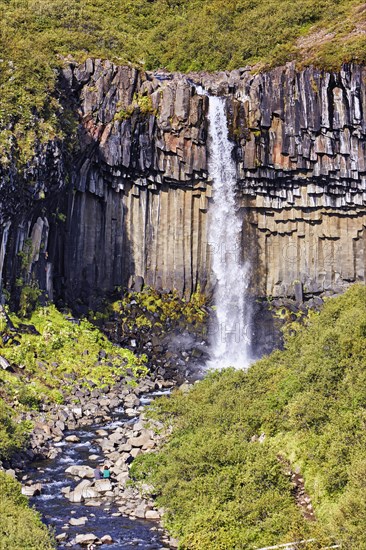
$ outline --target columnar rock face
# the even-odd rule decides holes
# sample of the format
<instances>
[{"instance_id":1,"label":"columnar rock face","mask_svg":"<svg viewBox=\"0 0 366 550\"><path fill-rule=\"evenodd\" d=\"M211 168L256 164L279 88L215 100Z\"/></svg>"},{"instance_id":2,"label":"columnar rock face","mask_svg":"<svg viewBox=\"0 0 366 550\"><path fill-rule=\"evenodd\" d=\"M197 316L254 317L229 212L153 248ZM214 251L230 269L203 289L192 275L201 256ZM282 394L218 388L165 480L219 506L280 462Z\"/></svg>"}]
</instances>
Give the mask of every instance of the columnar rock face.
<instances>
[{"instance_id":1,"label":"columnar rock face","mask_svg":"<svg viewBox=\"0 0 366 550\"><path fill-rule=\"evenodd\" d=\"M207 97L198 95L187 79L177 76L139 73L134 69L90 60L80 67L72 67L64 73L68 88L76 95L80 110L78 169L73 172L73 185L75 192L70 198L67 219L69 237L65 266L67 297L82 296L85 300L96 289L106 291L140 277L151 286L169 289L175 288L188 296L200 285L205 288L208 276L206 236L207 206L211 188L207 181L207 123L206 119Z\"/></svg>"},{"instance_id":2,"label":"columnar rock face","mask_svg":"<svg viewBox=\"0 0 366 550\"><path fill-rule=\"evenodd\" d=\"M144 73L130 67L118 67L107 61L89 60L82 65L70 65L62 72L63 89L77 113L79 124L76 155L70 173L70 181L59 181L66 168L60 164L60 153L55 154L51 164L58 167L52 200L36 200L14 216L6 216L0 238L0 274L9 289L20 265L45 288L57 297L88 302L91 295L100 295L143 278L146 284L167 289L175 288L187 296L199 286L208 292L212 290L208 221L212 188L207 166L209 144L207 119L208 97L199 92L198 83L210 93L227 96L228 126L235 146L238 180L238 203L243 219L243 257L252 261L252 288L256 295L291 295L299 281L308 293L340 289L355 281L365 281L366 275L366 68L345 65L339 73L324 73L311 68L298 72L290 65L255 76L246 68L228 73L183 75L163 73Z\"/></svg>"},{"instance_id":3,"label":"columnar rock face","mask_svg":"<svg viewBox=\"0 0 366 550\"><path fill-rule=\"evenodd\" d=\"M232 136L237 142L237 162L240 190L238 200L243 208L243 253L250 256L253 264L257 293L264 295L292 295L294 283L301 280L305 291L312 293L329 289L338 290L351 282L366 280L366 119L366 68L357 66L344 66L339 73L326 73L310 68L297 73L291 65L253 76L245 69L228 74L222 73L214 78L210 75L200 78L201 82L215 93L226 93L229 97L229 117Z\"/></svg>"}]
</instances>

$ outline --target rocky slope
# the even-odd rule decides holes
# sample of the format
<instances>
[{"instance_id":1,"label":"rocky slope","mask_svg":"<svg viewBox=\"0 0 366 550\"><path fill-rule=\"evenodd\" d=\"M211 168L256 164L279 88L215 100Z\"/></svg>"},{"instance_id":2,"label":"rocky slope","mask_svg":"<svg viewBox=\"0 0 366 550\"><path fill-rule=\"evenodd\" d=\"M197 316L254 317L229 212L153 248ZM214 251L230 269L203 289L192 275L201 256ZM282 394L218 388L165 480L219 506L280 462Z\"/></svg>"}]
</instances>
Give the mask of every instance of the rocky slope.
<instances>
[{"instance_id":1,"label":"rocky slope","mask_svg":"<svg viewBox=\"0 0 366 550\"><path fill-rule=\"evenodd\" d=\"M366 107L365 68L346 64L340 72L326 73L310 68L297 72L292 64L255 76L246 68L228 73L182 75L178 74L140 72L131 67L119 67L109 62L89 59L83 65L69 64L64 71L59 86L78 120L74 160L68 169L64 152L65 144L48 144L48 154L36 155L32 166L34 186L26 202L16 185L10 188L4 175L2 186L2 231L0 257L0 273L5 288L14 293L16 280L21 274L23 284L34 280L54 298L94 305L100 296L120 285L132 285L136 281L167 289L175 288L187 296L199 286L208 293L214 285L210 269L210 242L208 224L212 186L208 172L209 134L207 119L208 97L198 93L197 85L203 85L209 93L226 95L230 134L235 143L238 179L238 199L243 219L243 258L251 258L253 287L255 295L292 295L299 281L305 294L341 289L352 282L366 280L366 221L365 112ZM23 179L29 187L30 175Z\"/></svg>"}]
</instances>

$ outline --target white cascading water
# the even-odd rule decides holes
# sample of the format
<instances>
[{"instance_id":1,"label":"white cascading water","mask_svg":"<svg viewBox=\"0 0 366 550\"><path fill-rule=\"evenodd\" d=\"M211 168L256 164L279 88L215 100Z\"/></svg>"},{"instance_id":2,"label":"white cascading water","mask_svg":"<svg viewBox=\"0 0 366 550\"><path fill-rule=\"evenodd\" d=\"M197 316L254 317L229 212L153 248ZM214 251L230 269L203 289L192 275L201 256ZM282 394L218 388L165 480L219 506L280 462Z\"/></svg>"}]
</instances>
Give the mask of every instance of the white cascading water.
<instances>
[{"instance_id":1,"label":"white cascading water","mask_svg":"<svg viewBox=\"0 0 366 550\"><path fill-rule=\"evenodd\" d=\"M242 244L241 240L242 230L242 222L239 216L235 193L237 181L236 172L236 167L233 157L233 145L229 140L224 98L209 96L209 175L213 183L213 201L210 206L209 237L213 275L217 280L215 290L214 301L216 309L216 323L211 329L211 359L207 366L214 369L219 369L230 366L237 368L244 369L250 365L250 308L247 297L249 270L249 265L242 262L241 257Z\"/></svg>"}]
</instances>

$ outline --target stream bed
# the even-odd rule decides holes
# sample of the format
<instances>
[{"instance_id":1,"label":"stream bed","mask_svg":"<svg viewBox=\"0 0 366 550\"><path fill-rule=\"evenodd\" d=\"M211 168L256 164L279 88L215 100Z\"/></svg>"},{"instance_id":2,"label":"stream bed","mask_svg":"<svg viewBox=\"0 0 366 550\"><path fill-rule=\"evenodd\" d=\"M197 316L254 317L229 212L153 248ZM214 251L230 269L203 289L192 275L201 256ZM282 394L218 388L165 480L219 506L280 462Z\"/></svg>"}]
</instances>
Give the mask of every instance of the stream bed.
<instances>
[{"instance_id":1,"label":"stream bed","mask_svg":"<svg viewBox=\"0 0 366 550\"><path fill-rule=\"evenodd\" d=\"M69 466L78 465L98 466L102 467L104 458L101 449L95 441L98 437L96 432L101 429L112 432L116 427L136 422L137 418L126 418L122 408L117 408L113 413L111 421L104 424L92 425L78 429L65 432L65 436L74 435L78 437L80 441L76 443L67 442L63 440L53 445L63 450L54 458L32 463L27 471L28 477L34 483L42 483L42 495L31 498L30 502L41 514L44 522L55 529L56 535L67 533L65 540L58 542L58 548L82 548L72 540L78 535L92 533L99 539L108 534L114 542L101 546L112 550L137 548L144 550L154 550L168 548L162 541L163 531L156 522L136 519L121 514L113 498L104 502L99 506L91 506L84 503L72 503L62 494L62 489L68 486L74 487L78 483L73 476L64 473ZM86 517L88 521L83 525L73 526L69 524L69 519ZM156 392L142 397L141 404L148 404L155 396L167 392Z\"/></svg>"}]
</instances>

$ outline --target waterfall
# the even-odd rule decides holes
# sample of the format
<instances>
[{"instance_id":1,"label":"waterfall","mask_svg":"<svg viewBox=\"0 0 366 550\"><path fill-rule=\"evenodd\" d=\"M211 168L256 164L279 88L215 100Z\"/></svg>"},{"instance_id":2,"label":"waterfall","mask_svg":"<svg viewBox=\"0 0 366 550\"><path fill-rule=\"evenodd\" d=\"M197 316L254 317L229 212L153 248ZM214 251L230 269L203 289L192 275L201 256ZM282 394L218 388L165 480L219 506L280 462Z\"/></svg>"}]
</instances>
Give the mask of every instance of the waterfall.
<instances>
[{"instance_id":1,"label":"waterfall","mask_svg":"<svg viewBox=\"0 0 366 550\"><path fill-rule=\"evenodd\" d=\"M212 96L209 99L209 176L213 183L213 200L210 206L209 235L212 269L216 283L214 298L216 313L216 320L210 331L211 341L211 360L208 365L209 368L223 368L231 365L237 368L248 368L250 361L250 308L247 297L249 270L249 265L242 262L242 221L239 215L236 197L236 186L237 182L236 167L233 157L233 145L229 140L224 98Z\"/></svg>"}]
</instances>

